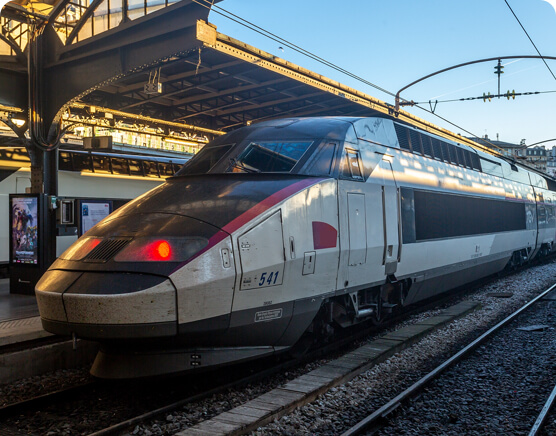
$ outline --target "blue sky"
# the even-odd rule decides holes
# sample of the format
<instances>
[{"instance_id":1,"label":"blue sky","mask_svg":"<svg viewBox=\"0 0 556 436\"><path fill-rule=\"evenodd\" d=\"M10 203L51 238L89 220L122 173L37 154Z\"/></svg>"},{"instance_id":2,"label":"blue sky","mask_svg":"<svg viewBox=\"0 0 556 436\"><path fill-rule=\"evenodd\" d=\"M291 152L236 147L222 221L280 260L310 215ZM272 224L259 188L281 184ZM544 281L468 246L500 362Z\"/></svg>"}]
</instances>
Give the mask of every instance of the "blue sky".
<instances>
[{"instance_id":1,"label":"blue sky","mask_svg":"<svg viewBox=\"0 0 556 436\"><path fill-rule=\"evenodd\" d=\"M216 4L393 93L422 76L453 65L478 59L500 56L537 55L535 49L503 0L346 0L342 1L318 0L225 0ZM528 144L556 137L556 93L517 97L509 101L504 98L485 103L481 100L438 104L436 113L467 130L481 136L487 134L490 138L517 143L524 138ZM483 92L497 94L497 77L494 73L495 61L455 70L424 81L402 93L402 97L419 102L482 96ZM390 103L394 103L393 97L314 61L288 48L280 49L281 45L211 11L209 21L216 25L219 31ZM556 57L556 11L545 0L507 0L542 54ZM518 92L556 91L556 81L541 60L503 61L504 73L501 78L501 93L511 89ZM467 133L417 108L407 108L413 114L459 133ZM556 76L556 60L547 62Z\"/></svg>"}]
</instances>

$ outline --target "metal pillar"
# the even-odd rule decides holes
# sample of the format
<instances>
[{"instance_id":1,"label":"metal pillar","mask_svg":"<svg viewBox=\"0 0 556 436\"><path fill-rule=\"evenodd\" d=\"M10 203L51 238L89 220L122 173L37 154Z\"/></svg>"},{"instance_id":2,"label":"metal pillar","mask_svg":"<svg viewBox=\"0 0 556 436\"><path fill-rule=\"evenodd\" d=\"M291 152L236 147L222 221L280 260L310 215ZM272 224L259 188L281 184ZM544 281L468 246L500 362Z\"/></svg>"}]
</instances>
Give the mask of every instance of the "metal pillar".
<instances>
[{"instance_id":1,"label":"metal pillar","mask_svg":"<svg viewBox=\"0 0 556 436\"><path fill-rule=\"evenodd\" d=\"M44 223L42 239L43 245L39 247L41 263L39 267L42 273L56 260L56 222L55 211L49 198L55 198L58 193L58 152L57 148L59 139L55 134L59 129L59 123L44 123L49 119L47 109L48 91L44 82L44 69L49 51L49 40L39 27L35 32L31 32L32 36L29 42L28 59L28 83L29 117L28 121L30 137L27 147L31 162L31 193L45 195L44 207L40 208L40 222Z\"/></svg>"},{"instance_id":2,"label":"metal pillar","mask_svg":"<svg viewBox=\"0 0 556 436\"><path fill-rule=\"evenodd\" d=\"M44 238L45 244L43 255L45 260L44 271L56 260L56 238L57 234L56 217L56 211L53 207L56 203L56 198L58 194L58 148L54 148L53 150L44 152L44 168L43 175L44 191L48 196L54 200L54 204L48 202L49 207L45 209L45 223L46 233Z\"/></svg>"}]
</instances>

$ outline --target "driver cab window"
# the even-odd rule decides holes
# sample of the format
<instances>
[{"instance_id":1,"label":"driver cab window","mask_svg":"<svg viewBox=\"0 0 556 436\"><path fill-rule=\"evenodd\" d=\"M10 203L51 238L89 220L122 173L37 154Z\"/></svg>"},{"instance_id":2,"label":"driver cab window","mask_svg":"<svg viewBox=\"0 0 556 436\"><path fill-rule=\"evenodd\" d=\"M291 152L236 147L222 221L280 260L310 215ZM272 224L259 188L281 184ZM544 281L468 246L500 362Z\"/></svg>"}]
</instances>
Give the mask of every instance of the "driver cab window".
<instances>
[{"instance_id":1,"label":"driver cab window","mask_svg":"<svg viewBox=\"0 0 556 436\"><path fill-rule=\"evenodd\" d=\"M214 167L231 148L235 144L226 144L224 145L209 147L205 147L189 161L188 161L176 175L195 174L204 174L208 173L210 169Z\"/></svg>"},{"instance_id":2,"label":"driver cab window","mask_svg":"<svg viewBox=\"0 0 556 436\"><path fill-rule=\"evenodd\" d=\"M360 152L356 150L347 148L345 150L345 155L343 163L342 178L348 178L354 180L363 181L364 179L362 169L360 156Z\"/></svg>"},{"instance_id":3,"label":"driver cab window","mask_svg":"<svg viewBox=\"0 0 556 436\"><path fill-rule=\"evenodd\" d=\"M338 147L336 143L323 142L310 158L307 163L304 170L301 170L303 174L319 176L329 176L333 174L335 166L335 158Z\"/></svg>"}]
</instances>

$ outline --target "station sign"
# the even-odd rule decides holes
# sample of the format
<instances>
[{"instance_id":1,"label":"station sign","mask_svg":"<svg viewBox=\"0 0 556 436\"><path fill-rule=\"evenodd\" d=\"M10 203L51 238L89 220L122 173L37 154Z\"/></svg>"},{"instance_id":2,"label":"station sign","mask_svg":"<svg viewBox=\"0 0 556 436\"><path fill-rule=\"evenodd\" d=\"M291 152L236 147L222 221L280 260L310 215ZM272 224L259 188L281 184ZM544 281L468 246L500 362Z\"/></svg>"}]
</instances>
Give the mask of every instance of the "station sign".
<instances>
[{"instance_id":1,"label":"station sign","mask_svg":"<svg viewBox=\"0 0 556 436\"><path fill-rule=\"evenodd\" d=\"M79 236L81 236L103 219L107 217L113 210L113 202L110 200L79 200Z\"/></svg>"}]
</instances>

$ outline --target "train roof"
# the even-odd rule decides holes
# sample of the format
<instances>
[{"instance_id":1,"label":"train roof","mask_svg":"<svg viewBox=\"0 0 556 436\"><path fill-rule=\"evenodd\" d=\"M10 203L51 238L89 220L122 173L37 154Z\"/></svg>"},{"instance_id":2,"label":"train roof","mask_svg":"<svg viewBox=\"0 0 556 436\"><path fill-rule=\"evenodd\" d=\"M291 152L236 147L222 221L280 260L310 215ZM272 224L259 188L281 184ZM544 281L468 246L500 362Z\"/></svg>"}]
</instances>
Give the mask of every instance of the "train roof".
<instances>
[{"instance_id":1,"label":"train roof","mask_svg":"<svg viewBox=\"0 0 556 436\"><path fill-rule=\"evenodd\" d=\"M261 122L250 126L246 128L252 130L248 137L254 139L258 136L266 136L275 129L284 129L284 136L301 139L304 138L327 138L340 140L344 140L349 129L353 126L352 121L356 118L340 117L313 117L311 118L285 118Z\"/></svg>"}]
</instances>

